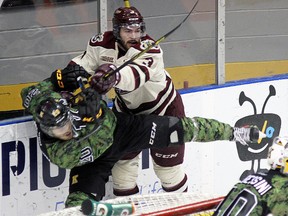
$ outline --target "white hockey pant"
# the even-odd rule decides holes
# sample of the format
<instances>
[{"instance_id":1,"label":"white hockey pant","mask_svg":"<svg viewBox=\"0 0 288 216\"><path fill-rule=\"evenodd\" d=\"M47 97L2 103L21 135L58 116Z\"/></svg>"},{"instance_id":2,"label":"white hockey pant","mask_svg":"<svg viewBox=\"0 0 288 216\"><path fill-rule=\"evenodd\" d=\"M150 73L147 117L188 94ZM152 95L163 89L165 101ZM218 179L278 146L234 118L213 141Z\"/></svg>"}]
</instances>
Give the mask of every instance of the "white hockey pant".
<instances>
[{"instance_id":1,"label":"white hockey pant","mask_svg":"<svg viewBox=\"0 0 288 216\"><path fill-rule=\"evenodd\" d=\"M160 180L163 187L167 189L171 188L175 188L175 190L170 190L170 192L183 192L187 189L188 185L187 181L186 180L185 184L180 187L177 187L184 179L186 175L183 169L182 168L182 164L170 167L164 167L157 164L156 164L153 159L153 164L155 173Z\"/></svg>"},{"instance_id":2,"label":"white hockey pant","mask_svg":"<svg viewBox=\"0 0 288 216\"><path fill-rule=\"evenodd\" d=\"M114 189L121 190L127 190L135 188L137 184L138 173L139 169L139 161L140 155L139 153L136 157L130 160L119 160L114 166L112 170L113 186Z\"/></svg>"}]
</instances>

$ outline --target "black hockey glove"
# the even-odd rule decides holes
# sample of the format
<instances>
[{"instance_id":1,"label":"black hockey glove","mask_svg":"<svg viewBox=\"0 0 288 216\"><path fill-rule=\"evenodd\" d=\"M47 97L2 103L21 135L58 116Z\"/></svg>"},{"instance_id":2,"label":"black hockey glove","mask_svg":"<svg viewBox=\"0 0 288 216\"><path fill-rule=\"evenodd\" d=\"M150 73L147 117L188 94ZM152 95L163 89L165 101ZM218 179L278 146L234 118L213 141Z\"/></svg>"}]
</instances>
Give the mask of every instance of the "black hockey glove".
<instances>
[{"instance_id":1,"label":"black hockey glove","mask_svg":"<svg viewBox=\"0 0 288 216\"><path fill-rule=\"evenodd\" d=\"M76 64L75 65L69 64L67 67L62 70L59 69L53 72L51 75L50 79L53 84L56 88L57 90L61 90L72 91L78 88L78 86L77 77L82 76L80 77L86 78L88 79L91 75L87 72L86 72L84 68Z\"/></svg>"},{"instance_id":2,"label":"black hockey glove","mask_svg":"<svg viewBox=\"0 0 288 216\"><path fill-rule=\"evenodd\" d=\"M78 105L79 109L79 113L81 117L83 122L94 122L97 118L101 117L99 115L101 114L100 109L100 103L101 95L91 88L87 88L83 90L81 94L83 95L84 100L81 101Z\"/></svg>"},{"instance_id":3,"label":"black hockey glove","mask_svg":"<svg viewBox=\"0 0 288 216\"><path fill-rule=\"evenodd\" d=\"M120 80L120 74L119 72L113 73L110 76L106 77L104 76L106 75L109 73L110 73L116 69L116 66L112 64L103 64L97 68L94 75L90 78L90 82L89 83L93 89L94 89L100 94L105 94L117 84Z\"/></svg>"}]
</instances>

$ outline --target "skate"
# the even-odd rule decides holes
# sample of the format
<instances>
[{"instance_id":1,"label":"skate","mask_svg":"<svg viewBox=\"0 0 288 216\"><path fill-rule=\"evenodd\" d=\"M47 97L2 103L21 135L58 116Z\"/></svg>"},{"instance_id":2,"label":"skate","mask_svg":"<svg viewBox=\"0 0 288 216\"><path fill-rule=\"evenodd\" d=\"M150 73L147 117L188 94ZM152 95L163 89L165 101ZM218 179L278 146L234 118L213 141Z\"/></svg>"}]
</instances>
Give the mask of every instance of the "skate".
<instances>
[{"instance_id":1,"label":"skate","mask_svg":"<svg viewBox=\"0 0 288 216\"><path fill-rule=\"evenodd\" d=\"M243 145L249 145L246 143L251 142L257 142L257 141L260 137L261 139L266 137L266 135L257 128L259 127L253 126L250 126L246 127L234 127L233 136L233 141L239 142Z\"/></svg>"}]
</instances>

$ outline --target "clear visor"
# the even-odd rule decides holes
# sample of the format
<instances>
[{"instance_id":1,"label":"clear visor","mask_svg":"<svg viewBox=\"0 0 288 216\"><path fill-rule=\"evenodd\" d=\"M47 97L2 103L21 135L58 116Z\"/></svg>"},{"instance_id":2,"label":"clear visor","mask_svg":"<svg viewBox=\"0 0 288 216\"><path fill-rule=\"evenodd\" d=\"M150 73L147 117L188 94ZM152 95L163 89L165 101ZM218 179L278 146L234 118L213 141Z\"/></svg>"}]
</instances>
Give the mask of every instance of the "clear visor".
<instances>
[{"instance_id":1,"label":"clear visor","mask_svg":"<svg viewBox=\"0 0 288 216\"><path fill-rule=\"evenodd\" d=\"M72 121L71 123L70 119L68 119L64 122L62 122L64 123L60 125L62 126L58 126L52 127L50 129L53 135L56 136L56 137L68 132L72 131Z\"/></svg>"},{"instance_id":2,"label":"clear visor","mask_svg":"<svg viewBox=\"0 0 288 216\"><path fill-rule=\"evenodd\" d=\"M141 22L143 23L131 23L133 24L124 23L120 24L119 27L128 29L133 30L135 30L135 28L139 28L140 34L141 32L141 37L144 37L146 35L145 30L145 23Z\"/></svg>"},{"instance_id":3,"label":"clear visor","mask_svg":"<svg viewBox=\"0 0 288 216\"><path fill-rule=\"evenodd\" d=\"M144 25L141 25L141 23L134 23L130 24L126 23L122 23L121 25L120 23L120 27L124 27L129 28L136 27L140 28Z\"/></svg>"},{"instance_id":4,"label":"clear visor","mask_svg":"<svg viewBox=\"0 0 288 216\"><path fill-rule=\"evenodd\" d=\"M42 126L44 125L40 126L43 132L47 133L49 136L57 138L63 140L69 140L73 138L73 124L69 117L68 119L63 122L60 126L48 127Z\"/></svg>"}]
</instances>

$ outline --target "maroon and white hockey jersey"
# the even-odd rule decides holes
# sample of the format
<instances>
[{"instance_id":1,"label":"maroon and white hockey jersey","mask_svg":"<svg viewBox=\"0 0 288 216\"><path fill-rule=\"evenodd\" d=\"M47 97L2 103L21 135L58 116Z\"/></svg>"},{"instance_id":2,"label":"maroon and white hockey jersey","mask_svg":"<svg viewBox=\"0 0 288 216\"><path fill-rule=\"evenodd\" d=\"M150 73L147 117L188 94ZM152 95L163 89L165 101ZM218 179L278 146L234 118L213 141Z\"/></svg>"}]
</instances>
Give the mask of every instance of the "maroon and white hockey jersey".
<instances>
[{"instance_id":1,"label":"maroon and white hockey jersey","mask_svg":"<svg viewBox=\"0 0 288 216\"><path fill-rule=\"evenodd\" d=\"M122 69L120 71L121 78L119 83L115 86L116 96L114 104L116 109L121 112L127 112L127 107L133 114L152 114L163 115L169 105L174 99L176 95L176 92L170 76L164 68L163 56L163 52L159 45L154 47L133 62ZM141 44L132 47L123 55L120 54L124 52L119 49L118 44L114 36L112 30L104 33L96 35L91 38L84 53L72 59L76 63L85 68L86 71L93 75L96 69L101 65L105 63L111 63L117 66L119 66L146 48L153 40L147 35L141 40Z\"/></svg>"}]
</instances>

